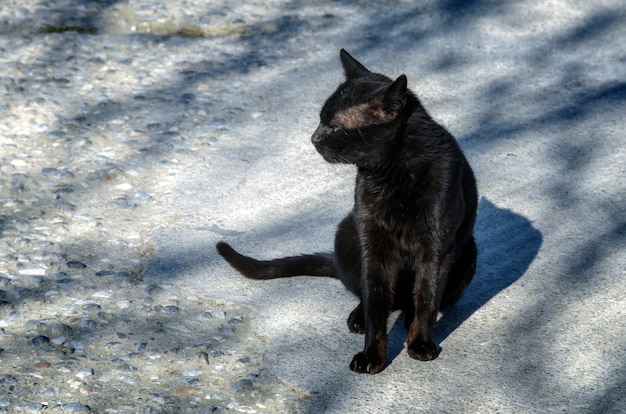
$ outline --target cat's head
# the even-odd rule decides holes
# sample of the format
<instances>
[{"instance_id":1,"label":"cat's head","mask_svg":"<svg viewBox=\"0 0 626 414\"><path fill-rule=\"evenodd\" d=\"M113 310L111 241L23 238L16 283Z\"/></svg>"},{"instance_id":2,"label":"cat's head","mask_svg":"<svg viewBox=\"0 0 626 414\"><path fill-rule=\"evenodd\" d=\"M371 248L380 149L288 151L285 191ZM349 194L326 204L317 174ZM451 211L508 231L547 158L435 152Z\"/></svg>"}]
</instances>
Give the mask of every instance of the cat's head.
<instances>
[{"instance_id":1,"label":"cat's head","mask_svg":"<svg viewBox=\"0 0 626 414\"><path fill-rule=\"evenodd\" d=\"M346 79L328 99L321 110L320 117L321 122L311 139L316 148L328 162L354 164L365 167L371 167L379 161L381 154L389 143L394 140L399 123L397 122L406 104L408 95L406 75L402 75L394 81L387 77L370 71L342 49L340 55Z\"/></svg>"}]
</instances>

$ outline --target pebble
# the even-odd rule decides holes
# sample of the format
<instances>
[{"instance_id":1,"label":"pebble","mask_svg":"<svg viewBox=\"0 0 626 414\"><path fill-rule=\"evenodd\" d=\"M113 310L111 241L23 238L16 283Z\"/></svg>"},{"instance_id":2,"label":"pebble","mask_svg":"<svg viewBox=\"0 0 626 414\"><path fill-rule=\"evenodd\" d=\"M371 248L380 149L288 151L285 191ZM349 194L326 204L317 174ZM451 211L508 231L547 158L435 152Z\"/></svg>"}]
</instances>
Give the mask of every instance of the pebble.
<instances>
[{"instance_id":1,"label":"pebble","mask_svg":"<svg viewBox=\"0 0 626 414\"><path fill-rule=\"evenodd\" d=\"M76 373L76 377L83 379L94 375L94 373L93 369L89 368L84 368L86 369L82 369Z\"/></svg>"},{"instance_id":2,"label":"pebble","mask_svg":"<svg viewBox=\"0 0 626 414\"><path fill-rule=\"evenodd\" d=\"M79 261L68 261L66 264L69 269L83 269L87 267L85 264Z\"/></svg>"},{"instance_id":3,"label":"pebble","mask_svg":"<svg viewBox=\"0 0 626 414\"><path fill-rule=\"evenodd\" d=\"M42 335L38 335L30 340L29 343L32 346L40 346L44 344L46 344L50 342L50 339L46 336Z\"/></svg>"},{"instance_id":4,"label":"pebble","mask_svg":"<svg viewBox=\"0 0 626 414\"><path fill-rule=\"evenodd\" d=\"M177 396L185 394L192 394L197 392L199 390L195 387L191 386L185 386L183 387L179 387L175 389L174 390L172 395Z\"/></svg>"},{"instance_id":5,"label":"pebble","mask_svg":"<svg viewBox=\"0 0 626 414\"><path fill-rule=\"evenodd\" d=\"M77 412L91 412L91 408L88 406L81 403L75 402L74 402L63 405L63 410L66 412L72 413Z\"/></svg>"},{"instance_id":6,"label":"pebble","mask_svg":"<svg viewBox=\"0 0 626 414\"><path fill-rule=\"evenodd\" d=\"M253 382L249 379L242 379L238 381L234 383L233 383L232 387L231 387L234 392L236 392L251 388L253 386Z\"/></svg>"}]
</instances>

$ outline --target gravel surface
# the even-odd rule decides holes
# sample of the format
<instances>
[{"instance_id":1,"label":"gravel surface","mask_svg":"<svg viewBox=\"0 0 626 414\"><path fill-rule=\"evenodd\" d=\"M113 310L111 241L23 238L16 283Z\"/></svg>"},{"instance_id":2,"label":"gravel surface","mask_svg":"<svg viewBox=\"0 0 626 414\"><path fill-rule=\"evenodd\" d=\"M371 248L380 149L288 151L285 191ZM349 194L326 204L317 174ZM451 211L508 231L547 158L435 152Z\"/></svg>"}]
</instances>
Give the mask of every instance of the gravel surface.
<instances>
[{"instance_id":1,"label":"gravel surface","mask_svg":"<svg viewBox=\"0 0 626 414\"><path fill-rule=\"evenodd\" d=\"M180 285L144 282L144 261L155 251L149 235L155 228L174 222L180 214L176 210L178 174L195 162L206 163L219 148L218 138L227 121L242 111L241 104L219 84L229 69L222 58L239 51L239 36L259 37L264 28L252 28L259 12L271 12L271 3L237 3L178 2L8 1L0 9L0 237L0 412L35 412L46 410L69 412L293 412L303 397L262 367L266 341L252 330L253 309L221 299L210 301ZM241 65L241 70L264 63L253 55Z\"/></svg>"},{"instance_id":2,"label":"gravel surface","mask_svg":"<svg viewBox=\"0 0 626 414\"><path fill-rule=\"evenodd\" d=\"M3 0L0 14L0 412L193 413L565 412L602 413L626 411L626 303L624 299L626 172L626 9L621 1L353 1L61 0L47 1ZM372 69L394 76L404 72L429 111L456 135L477 175L481 199L476 235L480 250L477 276L459 305L440 319L436 336L443 349L439 359L424 365L410 359L404 350L406 335L394 316L390 322L389 366L376 377L350 373L347 363L362 346L362 338L348 333L344 321L356 302L335 280L300 278L259 283L243 279L221 261L212 247L220 238L259 258L331 249L334 228L351 206L354 175L352 167L325 164L309 143L322 102L342 79L338 51L343 47Z\"/></svg>"}]
</instances>

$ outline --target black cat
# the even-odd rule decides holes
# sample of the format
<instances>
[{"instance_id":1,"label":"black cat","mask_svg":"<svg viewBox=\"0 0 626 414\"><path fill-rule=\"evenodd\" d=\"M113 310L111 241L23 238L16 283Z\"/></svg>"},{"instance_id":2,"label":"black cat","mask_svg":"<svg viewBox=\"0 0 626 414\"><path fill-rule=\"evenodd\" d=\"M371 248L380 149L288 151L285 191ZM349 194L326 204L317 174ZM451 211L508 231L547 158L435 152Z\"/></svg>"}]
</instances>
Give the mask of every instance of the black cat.
<instances>
[{"instance_id":1,"label":"black cat","mask_svg":"<svg viewBox=\"0 0 626 414\"><path fill-rule=\"evenodd\" d=\"M336 233L334 254L316 254L261 261L240 254L223 242L217 243L217 250L235 269L251 279L268 279L304 275L336 277L361 300L348 318L349 331L365 334L365 349L354 356L349 368L357 372L377 373L383 369L388 341L387 320L393 310L400 309L404 312L408 336L407 346L410 357L423 361L432 360L438 356L438 347L431 339L439 309L456 303L474 275L477 253L473 233L477 207L477 191L473 172L452 135L429 116L415 95L407 90L407 78L403 74L394 81L385 76L371 72L342 49L340 55L346 79L325 103L320 113L321 122L311 139L317 150L329 163L352 163L358 167L354 209L340 224Z\"/></svg>"}]
</instances>

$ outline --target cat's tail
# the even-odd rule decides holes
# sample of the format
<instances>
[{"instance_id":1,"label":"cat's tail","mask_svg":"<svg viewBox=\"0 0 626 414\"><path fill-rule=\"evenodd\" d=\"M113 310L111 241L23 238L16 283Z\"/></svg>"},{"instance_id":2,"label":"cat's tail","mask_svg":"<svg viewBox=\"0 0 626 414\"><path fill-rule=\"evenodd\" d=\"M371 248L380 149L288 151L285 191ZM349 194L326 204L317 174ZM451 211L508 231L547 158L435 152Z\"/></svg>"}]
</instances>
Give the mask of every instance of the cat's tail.
<instances>
[{"instance_id":1,"label":"cat's tail","mask_svg":"<svg viewBox=\"0 0 626 414\"><path fill-rule=\"evenodd\" d=\"M304 275L313 276L320 276L338 278L332 255L323 253L281 258L267 261L262 261L240 254L228 244L224 242L219 242L216 246L218 253L234 268L246 277L251 279L264 280Z\"/></svg>"}]
</instances>

